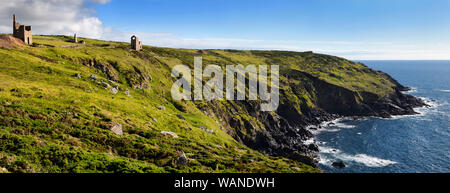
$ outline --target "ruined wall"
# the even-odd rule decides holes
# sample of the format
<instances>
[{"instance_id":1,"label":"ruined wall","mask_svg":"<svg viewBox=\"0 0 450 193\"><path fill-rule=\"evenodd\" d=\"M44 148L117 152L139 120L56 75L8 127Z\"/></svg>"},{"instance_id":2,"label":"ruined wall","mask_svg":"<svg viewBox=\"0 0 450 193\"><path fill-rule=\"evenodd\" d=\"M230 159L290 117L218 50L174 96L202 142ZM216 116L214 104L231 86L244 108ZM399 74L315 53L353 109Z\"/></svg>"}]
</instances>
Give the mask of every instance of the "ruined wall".
<instances>
[{"instance_id":1,"label":"ruined wall","mask_svg":"<svg viewBox=\"0 0 450 193\"><path fill-rule=\"evenodd\" d=\"M134 36L132 36L131 39L131 47L133 50L140 51L142 48L142 43L143 42L139 41L138 37Z\"/></svg>"}]
</instances>

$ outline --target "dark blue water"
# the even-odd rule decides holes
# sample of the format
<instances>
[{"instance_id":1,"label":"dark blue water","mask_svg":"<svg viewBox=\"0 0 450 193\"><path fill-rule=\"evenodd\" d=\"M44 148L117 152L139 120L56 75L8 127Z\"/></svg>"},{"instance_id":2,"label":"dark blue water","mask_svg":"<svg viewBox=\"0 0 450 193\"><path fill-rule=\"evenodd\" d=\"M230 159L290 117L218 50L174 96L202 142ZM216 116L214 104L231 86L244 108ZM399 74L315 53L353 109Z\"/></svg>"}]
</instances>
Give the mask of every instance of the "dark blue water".
<instances>
[{"instance_id":1,"label":"dark blue water","mask_svg":"<svg viewBox=\"0 0 450 193\"><path fill-rule=\"evenodd\" d=\"M328 126L318 132L316 139L320 144L321 156L320 166L325 172L376 173L382 172L386 173L450 173L450 168L450 61L360 61L374 69L383 71L389 74L402 84L414 88L409 94L423 98L433 107L416 109L422 114L415 116L396 117L392 119L370 118L365 118L361 120L348 120L344 119L334 121L335 125ZM341 169L331 167L332 161L342 160L348 167Z\"/></svg>"}]
</instances>

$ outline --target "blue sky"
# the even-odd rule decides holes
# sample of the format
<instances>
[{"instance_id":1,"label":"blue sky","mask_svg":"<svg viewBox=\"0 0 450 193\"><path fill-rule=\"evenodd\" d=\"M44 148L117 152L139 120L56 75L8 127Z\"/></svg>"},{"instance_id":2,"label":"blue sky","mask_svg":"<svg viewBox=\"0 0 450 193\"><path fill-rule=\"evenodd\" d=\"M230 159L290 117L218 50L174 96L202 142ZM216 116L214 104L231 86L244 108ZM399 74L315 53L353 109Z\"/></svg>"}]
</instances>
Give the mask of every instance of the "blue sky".
<instances>
[{"instance_id":1,"label":"blue sky","mask_svg":"<svg viewBox=\"0 0 450 193\"><path fill-rule=\"evenodd\" d=\"M72 5L79 8L78 15L78 27L69 26L54 32L42 30L46 33L68 33L76 32L81 35L110 40L127 41L132 34L137 34L144 43L150 45L169 47L196 48L269 49L303 51L312 51L340 56L351 59L450 59L450 0L73 0L82 4ZM67 6L62 3L54 6ZM28 21L25 14L24 20Z\"/></svg>"}]
</instances>

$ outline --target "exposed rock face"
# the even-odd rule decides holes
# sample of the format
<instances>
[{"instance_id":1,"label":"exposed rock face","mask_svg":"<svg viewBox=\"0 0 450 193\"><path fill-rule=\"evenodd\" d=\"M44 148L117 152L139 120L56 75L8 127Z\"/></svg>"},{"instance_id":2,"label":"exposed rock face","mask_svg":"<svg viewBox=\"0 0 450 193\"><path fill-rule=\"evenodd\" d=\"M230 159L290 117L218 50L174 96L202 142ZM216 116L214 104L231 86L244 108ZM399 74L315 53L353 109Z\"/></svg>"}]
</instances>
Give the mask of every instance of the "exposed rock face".
<instances>
[{"instance_id":1,"label":"exposed rock face","mask_svg":"<svg viewBox=\"0 0 450 193\"><path fill-rule=\"evenodd\" d=\"M332 114L337 114L341 116L374 116L387 118L393 115L401 115L416 114L413 108L423 106L426 104L421 100L415 97L401 93L406 88L395 81L397 85L393 94L390 94L380 99L374 93L362 92L358 93L345 88L336 86L311 76L311 75L304 73L302 74L313 81L314 87L317 91L317 105L326 112Z\"/></svg>"},{"instance_id":2,"label":"exposed rock face","mask_svg":"<svg viewBox=\"0 0 450 193\"><path fill-rule=\"evenodd\" d=\"M79 59L81 63L85 65L85 66L92 67L99 69L99 70L107 75L108 80L112 80L115 81L119 80L119 76L117 71L114 67L114 65L104 61L100 61L95 59ZM73 59L72 60L73 62Z\"/></svg>"}]
</instances>

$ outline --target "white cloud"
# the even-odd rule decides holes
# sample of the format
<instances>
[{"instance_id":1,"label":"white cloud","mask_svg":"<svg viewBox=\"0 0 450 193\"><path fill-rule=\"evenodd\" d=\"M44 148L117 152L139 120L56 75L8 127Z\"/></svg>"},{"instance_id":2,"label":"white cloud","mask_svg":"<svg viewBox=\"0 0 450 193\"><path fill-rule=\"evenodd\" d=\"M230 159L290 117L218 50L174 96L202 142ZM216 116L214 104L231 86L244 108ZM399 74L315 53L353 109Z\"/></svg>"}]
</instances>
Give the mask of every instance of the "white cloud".
<instances>
[{"instance_id":1,"label":"white cloud","mask_svg":"<svg viewBox=\"0 0 450 193\"><path fill-rule=\"evenodd\" d=\"M56 34L71 35L75 32L81 36L96 38L100 38L107 28L103 27L102 22L99 18L93 16L94 10L85 7L85 2L96 3L108 3L110 0L69 0L71 1L63 0L0 0L0 28L0 32L7 33L12 33L12 15L16 14L19 23L26 25L33 25L33 34Z\"/></svg>"},{"instance_id":2,"label":"white cloud","mask_svg":"<svg viewBox=\"0 0 450 193\"><path fill-rule=\"evenodd\" d=\"M89 0L89 2L99 4L103 4L108 3L112 0Z\"/></svg>"}]
</instances>

